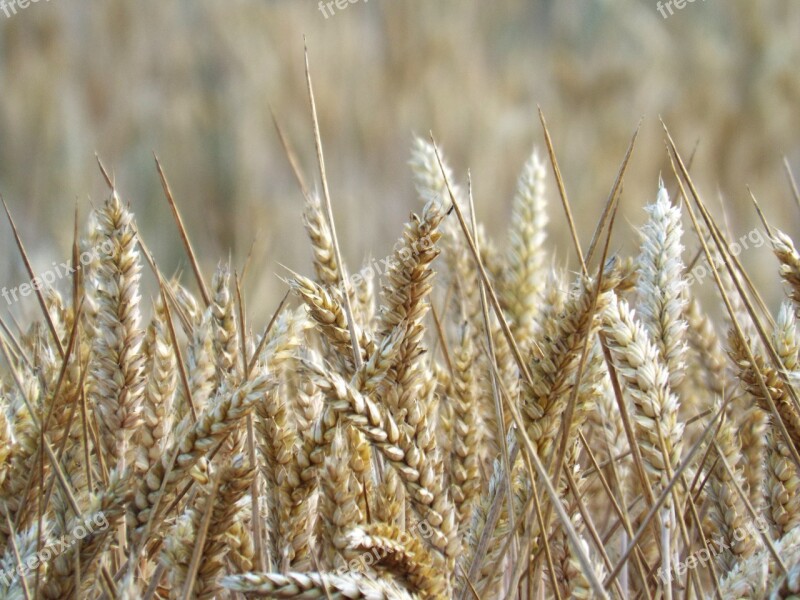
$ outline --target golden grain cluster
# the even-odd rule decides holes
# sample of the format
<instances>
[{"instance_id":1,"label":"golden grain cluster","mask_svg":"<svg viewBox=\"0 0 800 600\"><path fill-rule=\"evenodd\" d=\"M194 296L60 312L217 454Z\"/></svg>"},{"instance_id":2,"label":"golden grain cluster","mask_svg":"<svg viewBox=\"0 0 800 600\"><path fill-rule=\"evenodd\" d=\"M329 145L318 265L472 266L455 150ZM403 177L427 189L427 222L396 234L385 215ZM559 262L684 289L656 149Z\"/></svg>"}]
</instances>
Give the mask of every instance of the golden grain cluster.
<instances>
[{"instance_id":1,"label":"golden grain cluster","mask_svg":"<svg viewBox=\"0 0 800 600\"><path fill-rule=\"evenodd\" d=\"M326 184L320 196L301 183L315 275L286 274L289 293L265 328L248 321L239 272L221 262L207 284L184 237L194 277L183 282L164 275L154 263L131 211L114 187L73 246L73 261L95 247L109 248L73 274L70 291L36 290L44 318L28 326L2 322L0 398L0 598L421 598L792 598L800 594L800 411L798 404L800 257L789 237L763 222L773 246L775 277L786 285L787 300L775 316L767 310L699 195L674 144L668 148L677 178L673 192L655 181L637 257L616 257L610 249L621 185L615 185L589 246L573 237L579 272L557 269L546 246L547 226L560 201L572 221L548 133L548 148L560 195L547 188L548 161L535 152L521 170L507 240L494 242L473 218L471 189L458 184L433 143L417 140L410 161L422 208L406 224L391 256L353 273L342 266ZM721 308L703 309L685 273L698 260L710 265ZM142 299L141 278L152 277L160 293L148 303ZM182 235L181 218L163 180ZM707 314L724 316L719 326Z\"/></svg>"}]
</instances>

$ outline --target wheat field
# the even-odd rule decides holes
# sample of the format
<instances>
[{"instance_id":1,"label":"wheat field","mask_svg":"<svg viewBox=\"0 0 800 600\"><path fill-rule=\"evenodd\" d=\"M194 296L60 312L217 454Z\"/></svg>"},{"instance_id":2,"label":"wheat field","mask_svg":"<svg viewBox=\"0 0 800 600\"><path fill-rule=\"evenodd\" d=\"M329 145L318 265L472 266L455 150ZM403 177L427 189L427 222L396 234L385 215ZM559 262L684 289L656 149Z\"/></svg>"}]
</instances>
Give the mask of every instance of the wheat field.
<instances>
[{"instance_id":1,"label":"wheat field","mask_svg":"<svg viewBox=\"0 0 800 600\"><path fill-rule=\"evenodd\" d=\"M688 1L667 20L650 0L580 1L338 0L325 12L314 1L0 1L0 379L0 600L257 598L371 600L800 599L800 263L798 217L800 6L773 0Z\"/></svg>"},{"instance_id":2,"label":"wheat field","mask_svg":"<svg viewBox=\"0 0 800 600\"><path fill-rule=\"evenodd\" d=\"M636 138L635 134L591 239L580 240L544 114L540 114L545 144L528 157L517 181L507 233L493 239L475 216L471 177L454 173L432 137L415 139L409 164L418 200L390 255L348 268L341 259L310 77L308 81L322 189L311 189L284 132L279 131L304 200L303 219L314 272L303 275L286 268L272 283L285 293L266 324L251 319L249 307L264 300L241 293L250 270L223 259L213 273L204 273L163 168L156 167L190 269L178 274L163 273L149 249L147 230L140 230L124 191L100 162L107 195L82 223L76 213L71 261L37 274L10 215L16 246L31 281L4 293L35 296L42 312L30 324L2 319L0 399L0 597L7 598L525 598L795 598L800 596L800 448L799 361L800 257L790 237L773 226L753 198L754 237L737 237L709 210L682 151L663 127L671 176L651 181L636 253L616 252L617 212ZM773 251L772 279L786 299L773 315L737 258L748 239L766 241ZM553 262L549 232L556 218L568 232L579 269L571 273ZM697 296L699 265L711 282L713 305ZM145 281L157 291L146 299Z\"/></svg>"}]
</instances>

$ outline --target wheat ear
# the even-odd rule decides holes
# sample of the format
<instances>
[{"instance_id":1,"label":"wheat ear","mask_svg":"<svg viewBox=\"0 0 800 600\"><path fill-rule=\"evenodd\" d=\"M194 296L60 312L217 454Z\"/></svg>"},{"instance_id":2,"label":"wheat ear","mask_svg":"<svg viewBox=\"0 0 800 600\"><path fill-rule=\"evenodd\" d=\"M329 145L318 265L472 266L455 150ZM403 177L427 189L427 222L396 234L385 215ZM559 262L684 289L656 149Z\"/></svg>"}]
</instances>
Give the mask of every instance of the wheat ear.
<instances>
[{"instance_id":1,"label":"wheat ear","mask_svg":"<svg viewBox=\"0 0 800 600\"><path fill-rule=\"evenodd\" d=\"M678 399L669 389L669 374L665 366L659 359L658 352L641 323L635 320L634 314L625 300L615 299L610 302L604 316L603 328L615 367L636 408L636 430L644 461L652 482L657 489L662 489L669 481L668 471L674 471L680 463L681 439L684 427L678 420Z\"/></svg>"},{"instance_id":2,"label":"wheat ear","mask_svg":"<svg viewBox=\"0 0 800 600\"><path fill-rule=\"evenodd\" d=\"M639 315L669 372L669 384L675 390L684 377L686 349L685 334L687 327L684 317L686 302L686 284L683 278L684 267L681 256L683 249L681 242L682 233L680 208L671 205L667 191L661 184L655 203L645 208L651 217L641 230L642 246L638 260L637 303Z\"/></svg>"},{"instance_id":3,"label":"wheat ear","mask_svg":"<svg viewBox=\"0 0 800 600\"><path fill-rule=\"evenodd\" d=\"M330 228L324 215L318 193L309 194L306 198L303 216L303 222L311 243L313 254L313 265L319 283L324 286L337 286L339 282L339 274Z\"/></svg>"},{"instance_id":4,"label":"wheat ear","mask_svg":"<svg viewBox=\"0 0 800 600\"><path fill-rule=\"evenodd\" d=\"M264 460L261 466L268 484L267 494L273 555L285 569L293 562L301 564L308 556L309 497L314 483L313 475L304 478L301 471L308 468L309 460L308 451L300 443L296 421L292 419L293 406L286 393L286 382L266 394L255 406L258 439ZM301 311L281 315L270 334L270 338L261 354L263 362L260 366L262 370L275 376L282 374L303 341L302 334L308 323Z\"/></svg>"},{"instance_id":5,"label":"wheat ear","mask_svg":"<svg viewBox=\"0 0 800 600\"><path fill-rule=\"evenodd\" d=\"M327 598L331 600L413 600L414 596L398 584L366 573L355 572L339 574L314 572L281 574L273 573L249 573L229 576L223 579L222 585L230 590L243 593L250 597L282 598L287 599L320 599Z\"/></svg>"},{"instance_id":6,"label":"wheat ear","mask_svg":"<svg viewBox=\"0 0 800 600\"><path fill-rule=\"evenodd\" d=\"M714 395L721 396L728 378L725 367L726 359L722 344L712 322L702 310L697 300L693 298L686 305L686 320L688 325L687 336L688 345L692 351L694 360L689 362L697 364L701 367L700 372L707 389Z\"/></svg>"},{"instance_id":7,"label":"wheat ear","mask_svg":"<svg viewBox=\"0 0 800 600\"><path fill-rule=\"evenodd\" d=\"M364 516L359 507L360 484L348 465L352 459L352 449L342 429L337 429L331 447L330 455L326 458L320 479L321 494L319 508L319 514L322 521L320 545L323 554L324 562L328 569L335 570L346 566L351 555L348 551L347 535L351 528L358 526L364 522Z\"/></svg>"},{"instance_id":8,"label":"wheat ear","mask_svg":"<svg viewBox=\"0 0 800 600\"><path fill-rule=\"evenodd\" d=\"M186 479L188 472L197 462L226 437L252 409L255 404L263 399L270 387L270 382L267 376L260 376L232 390L223 387L196 422L184 428L175 441L161 456L159 461L153 465L143 478L136 491L131 508L133 523L141 534L151 517L157 524L157 515L150 514L154 506L159 503L159 513L165 510L177 486Z\"/></svg>"},{"instance_id":9,"label":"wheat ear","mask_svg":"<svg viewBox=\"0 0 800 600\"><path fill-rule=\"evenodd\" d=\"M213 295L211 305L215 355L218 386L229 379L236 382L241 368L239 336L233 296L231 289L231 275L229 266L220 262L212 280L212 291Z\"/></svg>"},{"instance_id":10,"label":"wheat ear","mask_svg":"<svg viewBox=\"0 0 800 600\"><path fill-rule=\"evenodd\" d=\"M771 431L768 436L767 467L766 471L767 475L764 488L768 502L768 513L775 532L780 537L800 524L800 474L785 443L776 431Z\"/></svg>"},{"instance_id":11,"label":"wheat ear","mask_svg":"<svg viewBox=\"0 0 800 600\"><path fill-rule=\"evenodd\" d=\"M792 377L796 379L795 371L796 373L800 364L800 338L797 331L797 318L792 306L787 300L781 304L772 337L773 344L776 352L788 374Z\"/></svg>"},{"instance_id":12,"label":"wheat ear","mask_svg":"<svg viewBox=\"0 0 800 600\"><path fill-rule=\"evenodd\" d=\"M145 383L143 375L144 360L140 352L142 340L139 284L141 267L132 215L122 204L115 191L97 214L99 244L110 248L110 253L99 252L99 261L94 275L97 307L96 326L98 333L90 366L90 400L100 413L102 441L107 456L106 461L112 466L119 461L126 465L127 442L141 421L141 404Z\"/></svg>"},{"instance_id":13,"label":"wheat ear","mask_svg":"<svg viewBox=\"0 0 800 600\"><path fill-rule=\"evenodd\" d=\"M0 594L5 598L13 599L32 598L30 590L34 589L34 582L37 571L23 568L27 562L35 558L37 553L38 527L34 526L22 532L16 533L5 546L5 551L0 560L3 576L0 576ZM43 528L43 537L46 543L48 537L48 531ZM20 576L16 569L21 566L24 574Z\"/></svg>"},{"instance_id":14,"label":"wheat ear","mask_svg":"<svg viewBox=\"0 0 800 600\"><path fill-rule=\"evenodd\" d=\"M244 505L244 501L255 474L255 470L247 462L241 454L232 459L230 464L221 467L219 486L214 502L202 555L202 559L193 588L193 593L199 599L217 598L220 591L218 581L225 568L225 559L229 548L230 530L239 517ZM197 515L202 515L206 509L204 501L208 497L203 497L196 507Z\"/></svg>"},{"instance_id":15,"label":"wheat ear","mask_svg":"<svg viewBox=\"0 0 800 600\"><path fill-rule=\"evenodd\" d=\"M679 404L678 398L669 389L669 370L660 360L656 346L651 341L643 325L634 319L634 315L626 301L613 298L603 316L603 330L618 377L635 405L635 429L646 471L652 487L660 492L668 485L680 462L684 424L678 420ZM670 560L678 526L675 503L669 495L661 511L661 541L664 572L670 573Z\"/></svg>"},{"instance_id":16,"label":"wheat ear","mask_svg":"<svg viewBox=\"0 0 800 600\"><path fill-rule=\"evenodd\" d=\"M216 364L214 350L214 338L212 320L212 308L210 307L201 313L191 333L187 356L187 371L189 375L189 384L191 395L196 411L201 412L205 409L217 386ZM189 413L188 399L183 393L181 397L179 414L183 417Z\"/></svg>"},{"instance_id":17,"label":"wheat ear","mask_svg":"<svg viewBox=\"0 0 800 600\"><path fill-rule=\"evenodd\" d=\"M770 408L758 382L757 371L761 373L780 417L784 424L795 447L800 449L800 418L789 396L785 383L776 370L765 363L764 358L757 352L753 351L755 364L751 364L744 349L744 341L731 330L729 337L729 352L735 366L742 384L763 411L769 412Z\"/></svg>"},{"instance_id":18,"label":"wheat ear","mask_svg":"<svg viewBox=\"0 0 800 600\"><path fill-rule=\"evenodd\" d=\"M769 549L763 549L746 559L739 561L721 580L719 588L722 598L766 598L773 586L771 582L778 582L774 587L779 591L784 583L783 576L783 571L776 563ZM794 572L800 564L800 528L796 527L775 542L775 551L780 557L788 572ZM758 531L754 529L746 532L747 535L758 535ZM709 599L716 596L708 595Z\"/></svg>"},{"instance_id":19,"label":"wheat ear","mask_svg":"<svg viewBox=\"0 0 800 600\"><path fill-rule=\"evenodd\" d=\"M432 544L448 556L455 556L458 544L455 510L449 497L445 492L441 478L437 476L435 464L414 441L407 426L402 423L398 424L385 407L360 393L335 373L323 371L313 364L307 364L316 379L317 384L326 395L331 408L349 423L357 427L375 447L379 449L389 464L395 469L408 490L410 499L421 518L433 528Z\"/></svg>"},{"instance_id":20,"label":"wheat ear","mask_svg":"<svg viewBox=\"0 0 800 600\"><path fill-rule=\"evenodd\" d=\"M355 554L371 553L378 558L372 566L376 570L389 572L395 580L408 582L410 593L419 595L420 599L435 600L445 600L447 596L447 581L443 574L442 560L429 552L416 536L391 525L378 523L355 528L348 536L348 547Z\"/></svg>"},{"instance_id":21,"label":"wheat ear","mask_svg":"<svg viewBox=\"0 0 800 600\"><path fill-rule=\"evenodd\" d=\"M800 255L797 251L791 238L787 235L779 230L775 230L771 239L773 251L780 263L779 271L782 278L789 288L789 296L795 304L795 308L800 308Z\"/></svg>"},{"instance_id":22,"label":"wheat ear","mask_svg":"<svg viewBox=\"0 0 800 600\"><path fill-rule=\"evenodd\" d=\"M571 392L585 340L593 337L599 326L601 314L613 296L611 292L619 281L614 266L607 266L600 285L596 280L580 281L562 314L551 314L547 316L548 322L543 325L544 334L538 345L540 350L535 353L530 367L533 379L533 387L522 389L522 411L528 434L543 462L549 460Z\"/></svg>"},{"instance_id":23,"label":"wheat ear","mask_svg":"<svg viewBox=\"0 0 800 600\"><path fill-rule=\"evenodd\" d=\"M743 473L739 465L741 458L741 449L732 424L723 415L723 421L716 435L716 461L711 473L708 490L711 507L709 517L713 526L709 533L713 532L717 540L721 540L721 551L715 558L724 571L730 570L737 560L751 556L757 548L757 541L747 534L740 540L738 536L750 523L750 518L746 511L745 504L737 489L745 489Z\"/></svg>"},{"instance_id":24,"label":"wheat ear","mask_svg":"<svg viewBox=\"0 0 800 600\"><path fill-rule=\"evenodd\" d=\"M471 520L472 506L480 490L480 435L479 408L477 394L479 389L476 384L473 370L476 356L468 326L462 330L461 343L454 358L453 404L452 479L451 487L453 499L459 516L460 528L465 528Z\"/></svg>"},{"instance_id":25,"label":"wheat ear","mask_svg":"<svg viewBox=\"0 0 800 600\"><path fill-rule=\"evenodd\" d=\"M354 372L353 353L352 344L342 301L341 291L337 288L325 288L305 277L295 275L289 282L293 290L306 304L309 314L333 349L328 356L350 373ZM362 357L362 361L366 362L375 350L375 343L366 332L357 327L356 332Z\"/></svg>"},{"instance_id":26,"label":"wheat ear","mask_svg":"<svg viewBox=\"0 0 800 600\"><path fill-rule=\"evenodd\" d=\"M108 486L101 493L91 494L83 516L73 516L66 525L65 531L76 532L79 525L84 526L90 522L95 523L99 520L105 527L95 527L89 534L70 547L68 551L55 558L52 562L52 569L45 587L45 596L52 599L71 598L74 592L79 597L85 597L85 585L102 565L99 558L112 542L115 532L125 516L127 505L132 498L132 481L130 468L123 471L116 469L109 474ZM80 580L83 587L76 589L77 573L76 565L80 565Z\"/></svg>"},{"instance_id":27,"label":"wheat ear","mask_svg":"<svg viewBox=\"0 0 800 600\"><path fill-rule=\"evenodd\" d=\"M525 165L517 183L517 189L512 206L511 225L509 233L510 244L507 256L507 275L502 286L504 302L511 317L512 331L515 339L524 346L528 346L535 332L535 321L539 308L540 297L546 280L544 269L545 254L543 250L548 220L545 182L546 172L545 163L539 159L538 152L535 150Z\"/></svg>"},{"instance_id":28,"label":"wheat ear","mask_svg":"<svg viewBox=\"0 0 800 600\"><path fill-rule=\"evenodd\" d=\"M136 461L135 465L137 472L144 473L158 460L168 441L173 421L173 401L177 384L177 361L167 328L166 316L162 302L158 300L155 307L155 313L147 333L148 347L146 369L148 376L143 402L143 422L136 439Z\"/></svg>"}]
</instances>

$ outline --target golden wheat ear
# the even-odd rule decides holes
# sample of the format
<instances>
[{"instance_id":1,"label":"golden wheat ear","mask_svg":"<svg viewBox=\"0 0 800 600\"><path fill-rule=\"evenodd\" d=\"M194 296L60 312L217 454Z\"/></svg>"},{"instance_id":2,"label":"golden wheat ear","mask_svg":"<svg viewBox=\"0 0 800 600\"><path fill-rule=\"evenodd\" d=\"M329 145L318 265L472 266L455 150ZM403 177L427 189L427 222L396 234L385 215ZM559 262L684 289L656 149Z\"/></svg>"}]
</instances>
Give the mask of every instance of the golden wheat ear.
<instances>
[{"instance_id":1,"label":"golden wheat ear","mask_svg":"<svg viewBox=\"0 0 800 600\"><path fill-rule=\"evenodd\" d=\"M312 192L306 198L303 216L303 222L311 243L313 254L313 266L319 283L323 286L335 287L339 282L339 271L330 230L322 209L322 205L318 194Z\"/></svg>"},{"instance_id":2,"label":"golden wheat ear","mask_svg":"<svg viewBox=\"0 0 800 600\"><path fill-rule=\"evenodd\" d=\"M222 385L226 382L238 382L241 372L241 365L239 333L237 323L230 269L229 265L220 262L212 280L212 297L211 301L212 319L212 326L218 385Z\"/></svg>"},{"instance_id":3,"label":"golden wheat ear","mask_svg":"<svg viewBox=\"0 0 800 600\"><path fill-rule=\"evenodd\" d=\"M676 390L685 375L685 357L687 349L685 338L687 326L684 317L686 306L686 283L683 277L681 212L678 207L671 205L668 193L662 184L658 192L656 201L646 208L650 218L641 230L642 246L637 262L638 274L636 289L638 313L669 372L669 385Z\"/></svg>"},{"instance_id":4,"label":"golden wheat ear","mask_svg":"<svg viewBox=\"0 0 800 600\"><path fill-rule=\"evenodd\" d=\"M320 484L321 492L319 508L319 514L321 521L319 545L323 560L321 566L331 571L346 567L349 560L355 555L349 551L347 537L351 529L364 523L365 516L360 507L359 499L362 493L361 486L355 474L350 468L350 464L353 460L353 449L345 433L341 428L337 428L327 457L320 475Z\"/></svg>"},{"instance_id":5,"label":"golden wheat ear","mask_svg":"<svg viewBox=\"0 0 800 600\"><path fill-rule=\"evenodd\" d=\"M510 243L505 262L507 266L500 290L502 298L509 314L514 338L521 342L531 339L535 331L534 324L540 309L541 296L546 283L544 243L546 239L546 227L548 223L546 192L546 172L545 163L539 159L538 151L534 150L517 182L517 190L513 201L509 234Z\"/></svg>"},{"instance_id":6,"label":"golden wheat ear","mask_svg":"<svg viewBox=\"0 0 800 600\"><path fill-rule=\"evenodd\" d=\"M744 346L745 342L735 332L731 331L728 340L729 354L737 370L737 374L743 386L760 408L766 412L771 412L770 404L773 403L789 437L788 442L792 443L796 449L800 450L800 416L788 392L786 383L780 375L777 370L768 365L761 354L752 350L754 363L748 359ZM769 400L764 394L762 387L759 382L759 375L763 378L770 395Z\"/></svg>"},{"instance_id":7,"label":"golden wheat ear","mask_svg":"<svg viewBox=\"0 0 800 600\"><path fill-rule=\"evenodd\" d=\"M141 422L141 404L145 385L144 372L144 358L140 351L142 339L139 284L141 268L141 261L137 244L132 213L122 203L114 190L110 197L96 213L98 229L97 243L108 251L99 251L93 286L97 308L95 327L98 333L89 370L89 392L90 404L97 408L101 427L101 440L109 468L118 463L127 465L128 443Z\"/></svg>"},{"instance_id":8,"label":"golden wheat ear","mask_svg":"<svg viewBox=\"0 0 800 600\"><path fill-rule=\"evenodd\" d=\"M146 345L149 350L145 352L146 359L145 368L147 380L143 401L142 424L134 439L136 457L135 468L138 473L143 474L156 462L168 443L172 428L174 411L173 403L177 386L177 358L169 334L164 303L159 299L155 304L153 318L147 332Z\"/></svg>"},{"instance_id":9,"label":"golden wheat ear","mask_svg":"<svg viewBox=\"0 0 800 600\"><path fill-rule=\"evenodd\" d=\"M395 580L408 582L411 593L430 600L443 600L447 599L448 583L443 574L443 565L441 559L427 550L419 538L426 535L425 527L420 524L419 531L409 532L387 524L376 523L353 529L347 537L348 546L354 555L363 559L370 555L371 568L377 571L391 574Z\"/></svg>"},{"instance_id":10,"label":"golden wheat ear","mask_svg":"<svg viewBox=\"0 0 800 600\"><path fill-rule=\"evenodd\" d=\"M778 258L780 265L779 271L781 277L788 287L788 295L795 304L796 309L800 309L800 255L795 248L793 241L789 236L779 230L775 230L771 238L774 254Z\"/></svg>"},{"instance_id":11,"label":"golden wheat ear","mask_svg":"<svg viewBox=\"0 0 800 600\"><path fill-rule=\"evenodd\" d=\"M223 587L235 592L240 592L249 597L276 598L323 598L328 597L334 600L361 599L368 600L414 600L414 596L403 586L395 582L380 578L372 574L355 571L339 574L322 572L281 574L275 573L258 573L254 572L228 576L222 580Z\"/></svg>"},{"instance_id":12,"label":"golden wheat ear","mask_svg":"<svg viewBox=\"0 0 800 600\"><path fill-rule=\"evenodd\" d=\"M196 421L181 429L182 433L161 456L159 461L153 465L138 484L131 508L132 525L137 529L136 538L138 542L153 529L161 525L160 520L181 483L185 483L193 466L226 438L253 409L255 404L263 400L264 396L273 385L267 376L259 376L233 389L222 389Z\"/></svg>"},{"instance_id":13,"label":"golden wheat ear","mask_svg":"<svg viewBox=\"0 0 800 600\"><path fill-rule=\"evenodd\" d=\"M723 571L729 571L737 561L750 556L761 547L760 540L748 534L743 539L739 539L740 532L750 529L752 523L745 506L745 499L740 494L740 490L746 489L742 465L743 460L738 438L731 422L723 416L723 420L715 438L714 451L716 458L707 487L711 508L709 512L710 527L708 533L723 539L720 550L715 559Z\"/></svg>"},{"instance_id":14,"label":"golden wheat ear","mask_svg":"<svg viewBox=\"0 0 800 600\"><path fill-rule=\"evenodd\" d=\"M338 365L348 373L353 373L355 369L352 340L350 335L341 289L337 288L327 288L305 277L296 274L288 281L292 291L306 303L310 317L316 324L325 341L325 356L328 361ZM367 362L376 350L376 344L369 333L354 325L354 329L359 340L359 347L362 362Z\"/></svg>"},{"instance_id":15,"label":"golden wheat ear","mask_svg":"<svg viewBox=\"0 0 800 600\"><path fill-rule=\"evenodd\" d=\"M565 411L574 386L574 380L587 338L593 338L599 327L602 313L613 297L613 291L619 282L618 270L612 267L605 272L600 280L581 279L577 284L563 311L546 315L549 322L542 323L543 334L538 343L539 349L533 356L530 366L533 379L533 387L524 386L522 390L522 414L525 420L527 432L543 461L547 461L552 453L561 424L560 420Z\"/></svg>"},{"instance_id":16,"label":"golden wheat ear","mask_svg":"<svg viewBox=\"0 0 800 600\"><path fill-rule=\"evenodd\" d=\"M474 370L476 355L469 328L464 326L461 337L461 342L454 357L453 405L451 487L453 498L459 518L459 529L465 532L471 518L472 510L481 486L480 475L480 462L481 430L479 416L478 393L480 389L476 383Z\"/></svg>"}]
</instances>

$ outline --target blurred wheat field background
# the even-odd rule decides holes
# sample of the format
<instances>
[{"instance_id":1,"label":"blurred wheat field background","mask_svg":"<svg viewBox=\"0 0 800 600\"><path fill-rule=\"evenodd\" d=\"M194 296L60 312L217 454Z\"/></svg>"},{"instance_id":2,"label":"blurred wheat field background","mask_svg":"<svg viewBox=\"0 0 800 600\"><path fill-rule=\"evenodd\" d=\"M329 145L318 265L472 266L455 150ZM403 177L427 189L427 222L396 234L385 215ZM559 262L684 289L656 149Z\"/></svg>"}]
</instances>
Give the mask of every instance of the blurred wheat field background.
<instances>
[{"instance_id":1,"label":"blurred wheat field background","mask_svg":"<svg viewBox=\"0 0 800 600\"><path fill-rule=\"evenodd\" d=\"M749 185L776 218L796 220L787 203L783 156L797 169L800 89L796 66L800 60L800 8L791 2L698 2L664 20L650 1L570 2L499 0L491 2L423 1L359 2L326 19L311 0L156 2L79 2L63 0L33 5L7 20L0 14L0 188L41 264L67 255L70 233L62 224L71 220L76 201L84 214L104 191L92 162L95 150L109 166L150 236L154 252L166 270L185 267L153 165L152 152L158 153L185 212L188 231L204 240L198 254L208 268L230 251L239 266L256 238L254 266L261 272L276 272L276 261L299 269L309 262L301 243L301 200L271 123L270 106L283 124L307 172L313 174L314 156L302 67L302 34L308 38L335 210L341 225L344 255L352 264L389 253L388 240L416 205L406 163L412 138L432 130L448 151L461 183L471 168L479 217L494 232L507 221L516 175L534 144L542 145L535 105L540 104L548 119L581 232L588 236L638 120L646 118L633 165L638 175L627 182L621 211L634 224L642 223L637 207L660 171L668 172L657 116L661 115L688 149L699 143L695 164L700 185L723 200L732 230L745 233L752 217L745 185ZM21 261L9 260L0 265L0 281L15 283L23 276ZM280 296L270 277L247 283L272 300ZM558 235L558 261L569 259L564 236ZM10 255L9 235L0 236L3 252Z\"/></svg>"}]
</instances>

